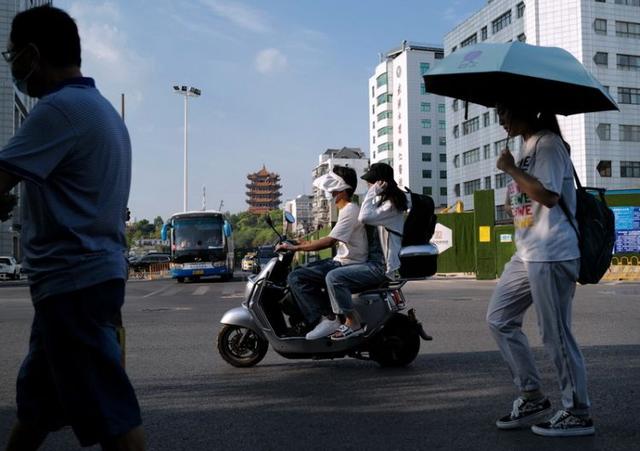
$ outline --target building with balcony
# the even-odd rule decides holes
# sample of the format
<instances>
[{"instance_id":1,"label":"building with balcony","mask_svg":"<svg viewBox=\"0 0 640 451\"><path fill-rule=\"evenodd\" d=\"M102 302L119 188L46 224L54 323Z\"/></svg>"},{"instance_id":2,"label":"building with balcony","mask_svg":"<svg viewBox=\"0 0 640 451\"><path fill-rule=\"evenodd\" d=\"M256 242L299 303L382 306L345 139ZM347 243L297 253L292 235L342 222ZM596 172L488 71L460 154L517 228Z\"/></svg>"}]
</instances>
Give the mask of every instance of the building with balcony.
<instances>
[{"instance_id":1,"label":"building with balcony","mask_svg":"<svg viewBox=\"0 0 640 451\"><path fill-rule=\"evenodd\" d=\"M393 167L396 181L399 185L409 187L412 191L432 196L436 206L445 206L447 201L447 170L445 98L426 92L422 76L444 56L443 47L410 43L404 41L400 47L380 56L380 62L376 67L373 75L369 80L369 108L370 152L371 162L385 162Z\"/></svg>"},{"instance_id":2,"label":"building with balcony","mask_svg":"<svg viewBox=\"0 0 640 451\"><path fill-rule=\"evenodd\" d=\"M557 117L565 139L570 144L572 160L583 185L603 187L609 189L640 188L640 2L636 0L492 0L445 36L445 52L463 51L464 47L479 42L508 42L518 40L536 45L561 47L573 54L609 91L620 107L620 111L601 112ZM473 208L473 192L478 189L495 188L496 218L505 219L504 207L506 176L495 168L496 157L505 145L506 132L499 124L495 109L469 104L466 120L463 103L454 99L447 99L447 142L448 204L462 200L466 208ZM517 154L522 143L517 140L509 145Z\"/></svg>"},{"instance_id":3,"label":"building with balcony","mask_svg":"<svg viewBox=\"0 0 640 451\"><path fill-rule=\"evenodd\" d=\"M260 171L247 175L247 179L251 182L245 185L248 190L246 193L247 197L246 201L249 205L249 212L257 214L262 214L279 209L281 193L280 177L277 173L269 172L264 165Z\"/></svg>"},{"instance_id":4,"label":"building with balcony","mask_svg":"<svg viewBox=\"0 0 640 451\"><path fill-rule=\"evenodd\" d=\"M5 146L27 117L29 110L36 104L36 99L29 98L15 89L13 84L9 65L3 62L0 66L0 148ZM14 209L12 218L7 221L0 223L0 255L11 255L20 260L20 235L22 220L22 214L19 205ZM0 45L6 46L9 36L13 17L19 12L29 8L53 3L49 0L0 0ZM13 189L12 193L20 197L22 182Z\"/></svg>"},{"instance_id":5,"label":"building with balcony","mask_svg":"<svg viewBox=\"0 0 640 451\"><path fill-rule=\"evenodd\" d=\"M355 191L356 203L360 197L364 197L367 191L367 183L360 178L369 166L369 160L360 148L354 148L344 147L340 149L327 149L324 153L320 155L318 164L312 172L312 179L314 180L332 170L334 166L344 166L353 168L356 172L358 177L358 185ZM327 198L324 193L314 187L312 193L312 226L313 230L330 226L337 221L337 212L335 206L330 199Z\"/></svg>"}]
</instances>

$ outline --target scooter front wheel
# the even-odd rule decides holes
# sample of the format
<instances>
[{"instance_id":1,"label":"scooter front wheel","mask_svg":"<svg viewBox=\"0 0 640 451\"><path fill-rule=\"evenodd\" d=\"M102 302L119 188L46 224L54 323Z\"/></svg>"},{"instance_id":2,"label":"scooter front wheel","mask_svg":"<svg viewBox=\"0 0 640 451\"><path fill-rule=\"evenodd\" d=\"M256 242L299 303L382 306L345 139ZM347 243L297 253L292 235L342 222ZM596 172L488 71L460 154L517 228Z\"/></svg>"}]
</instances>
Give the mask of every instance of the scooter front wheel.
<instances>
[{"instance_id":1,"label":"scooter front wheel","mask_svg":"<svg viewBox=\"0 0 640 451\"><path fill-rule=\"evenodd\" d=\"M223 359L234 367L250 367L255 365L263 359L268 349L268 342L250 329L233 325L224 325L218 335L217 344L218 350Z\"/></svg>"}]
</instances>

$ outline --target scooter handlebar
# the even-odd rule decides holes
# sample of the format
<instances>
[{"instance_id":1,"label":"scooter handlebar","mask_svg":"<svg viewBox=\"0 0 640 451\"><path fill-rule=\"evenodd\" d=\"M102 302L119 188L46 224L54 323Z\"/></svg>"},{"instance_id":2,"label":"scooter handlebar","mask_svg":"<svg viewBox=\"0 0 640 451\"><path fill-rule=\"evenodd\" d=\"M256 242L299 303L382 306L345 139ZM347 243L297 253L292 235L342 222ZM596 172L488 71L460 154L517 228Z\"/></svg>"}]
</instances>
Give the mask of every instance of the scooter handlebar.
<instances>
[{"instance_id":1,"label":"scooter handlebar","mask_svg":"<svg viewBox=\"0 0 640 451\"><path fill-rule=\"evenodd\" d=\"M299 243L295 240L291 240L284 237L283 239L278 242L276 246L282 244L287 244L296 245ZM291 250L285 249L277 249L276 252L285 253L289 252L293 253L296 252Z\"/></svg>"}]
</instances>

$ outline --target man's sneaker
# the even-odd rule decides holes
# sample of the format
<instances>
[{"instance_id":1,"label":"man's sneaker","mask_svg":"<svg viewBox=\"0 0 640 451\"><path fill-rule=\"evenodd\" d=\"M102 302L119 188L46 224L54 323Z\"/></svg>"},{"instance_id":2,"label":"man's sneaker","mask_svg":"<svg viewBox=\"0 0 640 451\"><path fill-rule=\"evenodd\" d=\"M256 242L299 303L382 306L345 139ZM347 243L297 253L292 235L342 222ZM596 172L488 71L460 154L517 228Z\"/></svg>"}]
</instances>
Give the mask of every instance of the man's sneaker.
<instances>
[{"instance_id":1,"label":"man's sneaker","mask_svg":"<svg viewBox=\"0 0 640 451\"><path fill-rule=\"evenodd\" d=\"M532 401L519 397L514 402L511 414L504 416L496 421L496 426L500 429L514 429L532 425L549 417L552 412L550 401L546 397L538 400Z\"/></svg>"},{"instance_id":2,"label":"man's sneaker","mask_svg":"<svg viewBox=\"0 0 640 451\"><path fill-rule=\"evenodd\" d=\"M337 318L333 320L327 318L323 318L313 330L306 334L306 340L314 340L326 337L334 333L338 329L341 324Z\"/></svg>"},{"instance_id":3,"label":"man's sneaker","mask_svg":"<svg viewBox=\"0 0 640 451\"><path fill-rule=\"evenodd\" d=\"M559 437L581 436L592 435L596 432L592 420L588 417L581 417L564 410L559 410L549 421L532 426L532 431L536 434L544 436Z\"/></svg>"}]
</instances>

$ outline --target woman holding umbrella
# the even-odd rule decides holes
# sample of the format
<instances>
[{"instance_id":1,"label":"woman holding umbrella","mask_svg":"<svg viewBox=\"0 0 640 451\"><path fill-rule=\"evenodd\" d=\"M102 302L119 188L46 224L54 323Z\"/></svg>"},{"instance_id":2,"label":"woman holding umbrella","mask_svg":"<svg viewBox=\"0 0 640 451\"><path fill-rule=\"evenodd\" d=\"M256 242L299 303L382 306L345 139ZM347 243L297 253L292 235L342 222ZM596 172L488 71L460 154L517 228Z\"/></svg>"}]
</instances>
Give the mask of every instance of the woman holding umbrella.
<instances>
[{"instance_id":1,"label":"woman holding umbrella","mask_svg":"<svg viewBox=\"0 0 640 451\"><path fill-rule=\"evenodd\" d=\"M571 331L571 307L580 266L580 253L576 234L568 218L575 224L576 192L573 182L573 169L567 145L562 138L555 114L567 115L619 109L610 94L576 58L564 49L513 42L509 43L481 43L453 52L424 75L426 91L489 107L499 106L500 122L511 136L522 136L524 143L522 154L517 163L506 148L498 158L497 167L512 177L507 196L516 229L516 253L505 268L489 306L486 319L522 395L514 402L512 412L495 422L500 429L511 429L533 424L533 433L549 436L573 436L593 434L595 430L589 415L590 402L587 394L586 373L583 358ZM548 421L536 424L550 416L552 406L541 390L540 379L527 339L521 330L524 314L531 304L535 306L543 341L556 367L562 393L563 408Z\"/></svg>"},{"instance_id":2,"label":"woman holding umbrella","mask_svg":"<svg viewBox=\"0 0 640 451\"><path fill-rule=\"evenodd\" d=\"M497 420L496 424L499 429L513 429L531 425L534 433L547 436L569 436L592 435L595 430L589 415L590 402L587 391L586 371L583 357L571 331L571 307L580 265L580 255L576 234L559 203L564 202L574 218L576 207L576 197L569 149L562 137L555 115L537 112L520 106L498 105L500 123L511 137L521 136L524 142L520 159L516 162L508 149L503 150L497 161L497 167L511 176L512 180L507 187L507 203L514 218L516 247L517 251L505 268L488 307L487 322L521 394L514 402L512 412ZM544 345L555 365L561 389L563 409L551 417L551 403L542 391L539 375L527 338L521 330L525 311L534 304Z\"/></svg>"}]
</instances>

